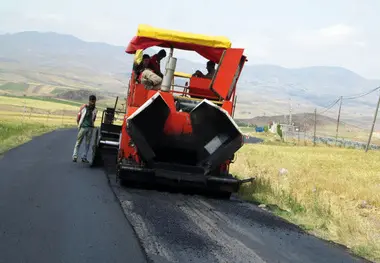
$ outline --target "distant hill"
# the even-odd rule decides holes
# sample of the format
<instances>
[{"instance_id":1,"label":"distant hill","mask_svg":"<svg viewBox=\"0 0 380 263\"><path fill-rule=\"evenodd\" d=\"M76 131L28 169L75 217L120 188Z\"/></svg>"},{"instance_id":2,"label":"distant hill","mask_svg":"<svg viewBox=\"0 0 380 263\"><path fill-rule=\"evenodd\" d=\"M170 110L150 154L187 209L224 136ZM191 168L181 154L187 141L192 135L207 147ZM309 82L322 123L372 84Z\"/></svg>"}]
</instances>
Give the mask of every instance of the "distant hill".
<instances>
[{"instance_id":1,"label":"distant hill","mask_svg":"<svg viewBox=\"0 0 380 263\"><path fill-rule=\"evenodd\" d=\"M57 98L66 100L75 101L87 101L90 95L92 95L92 92L87 90L69 90L61 93L56 96ZM104 96L98 95L96 100L100 100L104 99Z\"/></svg>"},{"instance_id":2,"label":"distant hill","mask_svg":"<svg viewBox=\"0 0 380 263\"><path fill-rule=\"evenodd\" d=\"M54 33L26 32L0 35L0 85L7 84L0 92L12 92L12 87L18 92L56 96L69 90L92 90L100 93L108 92L126 95L126 87L132 67L132 56L125 53L125 46L116 46L103 43L87 42L73 36ZM273 65L248 65L243 69L238 89L238 104L236 112L236 116L240 118L250 118L261 115L279 115L288 109L288 100L291 96L296 112L312 111L314 107L326 106L341 95L348 95L361 93L380 85L380 80L369 80L349 70L339 67L322 67L324 66L291 69ZM359 113L367 120L372 114L376 98L370 96L344 103L346 117ZM177 64L177 70L191 73L198 69L205 71L205 64L196 63L179 58Z\"/></svg>"},{"instance_id":3,"label":"distant hill","mask_svg":"<svg viewBox=\"0 0 380 263\"><path fill-rule=\"evenodd\" d=\"M85 42L73 36L53 33L24 32L15 34L0 35L0 66L1 70L0 75L1 80L31 82L59 87L72 88L81 88L96 89L120 92L124 91L121 81L126 83L128 75L125 73L130 71L132 60L130 56L126 56L124 52L124 48L101 43L93 43Z\"/></svg>"},{"instance_id":4,"label":"distant hill","mask_svg":"<svg viewBox=\"0 0 380 263\"><path fill-rule=\"evenodd\" d=\"M275 93L275 96L284 97L310 101L319 106L325 106L327 101L331 101L331 97L337 97L343 95L360 94L376 87L380 85L380 80L369 80L347 69L339 67L311 67L295 69L289 69L277 66L265 65L257 65L244 68L243 78L245 81L243 88L248 90L250 86L260 87L265 90L263 93Z\"/></svg>"}]
</instances>

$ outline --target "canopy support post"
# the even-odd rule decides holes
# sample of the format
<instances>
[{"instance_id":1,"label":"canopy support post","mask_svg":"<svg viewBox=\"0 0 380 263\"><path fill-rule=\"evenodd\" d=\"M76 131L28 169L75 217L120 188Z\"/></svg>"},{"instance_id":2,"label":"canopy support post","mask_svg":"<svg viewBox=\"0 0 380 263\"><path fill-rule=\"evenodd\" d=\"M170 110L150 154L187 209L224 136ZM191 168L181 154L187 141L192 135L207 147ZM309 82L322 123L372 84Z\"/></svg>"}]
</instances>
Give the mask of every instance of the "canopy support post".
<instances>
[{"instance_id":1,"label":"canopy support post","mask_svg":"<svg viewBox=\"0 0 380 263\"><path fill-rule=\"evenodd\" d=\"M165 66L166 69L161 86L161 90L166 92L170 91L170 89L172 85L172 81L173 79L176 66L177 59L174 57L173 56L173 52L174 50L172 46L170 49L169 56L167 60L166 67Z\"/></svg>"}]
</instances>

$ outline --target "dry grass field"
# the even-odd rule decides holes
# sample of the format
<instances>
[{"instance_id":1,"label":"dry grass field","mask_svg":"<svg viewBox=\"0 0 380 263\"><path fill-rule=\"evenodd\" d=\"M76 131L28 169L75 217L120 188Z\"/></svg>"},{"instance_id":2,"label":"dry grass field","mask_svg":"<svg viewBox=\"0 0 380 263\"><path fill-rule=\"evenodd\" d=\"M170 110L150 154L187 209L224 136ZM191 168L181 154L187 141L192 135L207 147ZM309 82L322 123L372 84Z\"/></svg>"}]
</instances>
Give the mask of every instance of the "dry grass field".
<instances>
[{"instance_id":1,"label":"dry grass field","mask_svg":"<svg viewBox=\"0 0 380 263\"><path fill-rule=\"evenodd\" d=\"M300 226L319 237L348 246L355 253L380 263L380 151L365 152L361 150L346 149L322 146L290 146L279 141L273 135L263 133L258 136L264 139L264 143L255 145L246 145L238 152L236 161L231 168L231 172L242 178L256 175L257 181L253 184L242 188L240 195L245 199L265 204L267 208L282 217Z\"/></svg>"},{"instance_id":2,"label":"dry grass field","mask_svg":"<svg viewBox=\"0 0 380 263\"><path fill-rule=\"evenodd\" d=\"M71 128L76 127L76 115L80 104L72 102L66 101L43 100L39 99L16 97L0 96L0 154L16 146L26 142L34 137L59 128ZM98 116L95 125L99 126L101 121L102 113L102 107L99 107L98 112ZM122 116L116 116L119 118L115 123L120 125Z\"/></svg>"}]
</instances>

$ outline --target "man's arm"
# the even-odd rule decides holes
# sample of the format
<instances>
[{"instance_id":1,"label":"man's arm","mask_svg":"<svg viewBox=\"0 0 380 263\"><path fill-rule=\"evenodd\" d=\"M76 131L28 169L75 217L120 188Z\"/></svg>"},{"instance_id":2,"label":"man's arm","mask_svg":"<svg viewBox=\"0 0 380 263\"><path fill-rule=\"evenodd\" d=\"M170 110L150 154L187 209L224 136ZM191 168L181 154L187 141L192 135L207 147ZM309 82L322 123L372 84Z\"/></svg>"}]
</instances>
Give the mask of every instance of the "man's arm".
<instances>
[{"instance_id":1,"label":"man's arm","mask_svg":"<svg viewBox=\"0 0 380 263\"><path fill-rule=\"evenodd\" d=\"M93 122L94 123L95 123L97 116L97 109L94 109Z\"/></svg>"},{"instance_id":2,"label":"man's arm","mask_svg":"<svg viewBox=\"0 0 380 263\"><path fill-rule=\"evenodd\" d=\"M198 70L192 75L199 78L204 78L205 76L201 71Z\"/></svg>"},{"instance_id":3,"label":"man's arm","mask_svg":"<svg viewBox=\"0 0 380 263\"><path fill-rule=\"evenodd\" d=\"M77 123L78 125L81 117L81 116L83 108L87 105L85 104L81 106L77 115L77 121L76 119Z\"/></svg>"},{"instance_id":4,"label":"man's arm","mask_svg":"<svg viewBox=\"0 0 380 263\"><path fill-rule=\"evenodd\" d=\"M154 73L162 78L163 78L163 74L162 74L160 69L160 65L157 61L157 55L153 55L150 60L148 66Z\"/></svg>"},{"instance_id":5,"label":"man's arm","mask_svg":"<svg viewBox=\"0 0 380 263\"><path fill-rule=\"evenodd\" d=\"M134 71L138 71L141 70L142 66L142 62L138 64L137 63L133 63L133 69Z\"/></svg>"},{"instance_id":6,"label":"man's arm","mask_svg":"<svg viewBox=\"0 0 380 263\"><path fill-rule=\"evenodd\" d=\"M203 78L212 79L214 77L215 73L216 72L211 72L207 73L207 74L203 76Z\"/></svg>"},{"instance_id":7,"label":"man's arm","mask_svg":"<svg viewBox=\"0 0 380 263\"><path fill-rule=\"evenodd\" d=\"M159 68L159 66L157 67L151 67L151 68L155 74L161 77L162 78L163 78L163 74L161 72Z\"/></svg>"}]
</instances>

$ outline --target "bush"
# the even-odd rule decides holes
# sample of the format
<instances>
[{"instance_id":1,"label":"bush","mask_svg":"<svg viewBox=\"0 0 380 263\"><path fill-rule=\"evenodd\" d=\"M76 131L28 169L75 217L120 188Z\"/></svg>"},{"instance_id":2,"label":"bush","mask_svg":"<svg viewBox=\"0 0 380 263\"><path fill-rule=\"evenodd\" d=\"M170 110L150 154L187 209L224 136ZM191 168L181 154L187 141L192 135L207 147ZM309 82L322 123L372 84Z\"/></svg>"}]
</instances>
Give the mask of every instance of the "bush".
<instances>
[{"instance_id":1,"label":"bush","mask_svg":"<svg viewBox=\"0 0 380 263\"><path fill-rule=\"evenodd\" d=\"M281 128L281 127L278 123L277 126L277 133L280 137L283 141L283 134Z\"/></svg>"}]
</instances>

